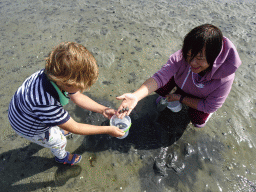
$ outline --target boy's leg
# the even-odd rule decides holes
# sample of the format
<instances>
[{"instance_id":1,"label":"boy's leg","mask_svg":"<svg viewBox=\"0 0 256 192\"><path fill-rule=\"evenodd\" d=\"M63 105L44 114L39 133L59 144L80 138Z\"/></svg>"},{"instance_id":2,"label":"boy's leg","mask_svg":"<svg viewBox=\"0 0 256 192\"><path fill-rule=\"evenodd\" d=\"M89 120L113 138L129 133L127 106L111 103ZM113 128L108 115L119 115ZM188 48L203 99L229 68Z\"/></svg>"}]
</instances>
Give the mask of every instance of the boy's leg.
<instances>
[{"instance_id":1,"label":"boy's leg","mask_svg":"<svg viewBox=\"0 0 256 192\"><path fill-rule=\"evenodd\" d=\"M47 141L49 147L46 148L50 148L52 152L57 158L62 159L66 157L67 153L65 149L67 143L67 139L66 138L62 133L59 127L56 126L49 129L49 138L48 143Z\"/></svg>"},{"instance_id":2,"label":"boy's leg","mask_svg":"<svg viewBox=\"0 0 256 192\"><path fill-rule=\"evenodd\" d=\"M209 113L205 113L189 107L189 108L188 112L192 123L195 127L201 128L205 126L207 122L210 118L212 114L213 113L207 114Z\"/></svg>"},{"instance_id":3,"label":"boy's leg","mask_svg":"<svg viewBox=\"0 0 256 192\"><path fill-rule=\"evenodd\" d=\"M66 138L64 136L60 130L59 127L56 126L49 129L49 132L34 136L35 137L30 137L22 135L23 134L17 133L17 134L27 139L32 142L36 143L41 146L51 149L51 150L54 155L55 156L60 159L64 159L66 157L67 153L65 149L67 142ZM48 135L46 134L48 133Z\"/></svg>"}]
</instances>

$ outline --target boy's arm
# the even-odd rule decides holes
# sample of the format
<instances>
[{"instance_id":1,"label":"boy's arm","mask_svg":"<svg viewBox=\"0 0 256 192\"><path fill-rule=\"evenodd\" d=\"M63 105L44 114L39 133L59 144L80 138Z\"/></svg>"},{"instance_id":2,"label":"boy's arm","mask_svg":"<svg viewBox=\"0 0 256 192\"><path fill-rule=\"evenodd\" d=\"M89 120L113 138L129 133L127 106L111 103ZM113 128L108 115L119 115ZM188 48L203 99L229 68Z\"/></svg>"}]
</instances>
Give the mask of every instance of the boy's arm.
<instances>
[{"instance_id":1,"label":"boy's arm","mask_svg":"<svg viewBox=\"0 0 256 192\"><path fill-rule=\"evenodd\" d=\"M109 108L102 105L89 98L89 97L83 94L79 91L78 92L74 94L70 94L69 96L72 101L77 105L82 108L91 111L103 114L103 113L106 109L110 109Z\"/></svg>"},{"instance_id":2,"label":"boy's arm","mask_svg":"<svg viewBox=\"0 0 256 192\"><path fill-rule=\"evenodd\" d=\"M108 134L114 137L120 137L124 135L124 132L117 127L113 126L99 126L87 124L79 123L70 118L68 121L60 125L58 125L60 128L69 132L71 132L75 134L84 135L89 135L104 134Z\"/></svg>"}]
</instances>

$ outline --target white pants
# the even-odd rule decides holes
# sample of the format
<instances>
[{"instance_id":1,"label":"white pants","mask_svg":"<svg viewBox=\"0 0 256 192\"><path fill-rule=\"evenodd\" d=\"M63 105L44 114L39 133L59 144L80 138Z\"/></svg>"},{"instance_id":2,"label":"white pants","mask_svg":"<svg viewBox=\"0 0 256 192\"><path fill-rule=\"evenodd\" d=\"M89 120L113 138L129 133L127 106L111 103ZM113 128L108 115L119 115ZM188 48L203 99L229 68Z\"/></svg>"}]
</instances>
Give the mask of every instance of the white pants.
<instances>
[{"instance_id":1,"label":"white pants","mask_svg":"<svg viewBox=\"0 0 256 192\"><path fill-rule=\"evenodd\" d=\"M65 149L67 142L66 138L61 132L59 127L55 126L56 127L51 127L49 130L49 137L47 137L47 132L42 134L33 136L34 137L29 137L17 132L16 133L21 136L30 141L44 147L51 149L51 151L57 158L62 159L66 157L67 153Z\"/></svg>"}]
</instances>

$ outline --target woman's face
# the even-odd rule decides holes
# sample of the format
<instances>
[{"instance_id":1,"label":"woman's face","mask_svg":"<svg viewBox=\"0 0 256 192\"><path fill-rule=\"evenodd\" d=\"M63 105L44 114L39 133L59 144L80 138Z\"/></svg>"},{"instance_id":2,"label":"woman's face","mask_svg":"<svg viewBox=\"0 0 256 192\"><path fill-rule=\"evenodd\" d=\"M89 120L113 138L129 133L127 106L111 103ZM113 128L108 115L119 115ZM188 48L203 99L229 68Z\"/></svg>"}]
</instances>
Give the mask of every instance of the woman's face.
<instances>
[{"instance_id":1,"label":"woman's face","mask_svg":"<svg viewBox=\"0 0 256 192\"><path fill-rule=\"evenodd\" d=\"M205 52L205 48L203 48L202 52L199 52L192 60L191 55L191 51L188 52L187 59L192 71L193 72L198 74L199 73L206 70L206 69L210 67L210 66L207 61L206 59Z\"/></svg>"}]
</instances>

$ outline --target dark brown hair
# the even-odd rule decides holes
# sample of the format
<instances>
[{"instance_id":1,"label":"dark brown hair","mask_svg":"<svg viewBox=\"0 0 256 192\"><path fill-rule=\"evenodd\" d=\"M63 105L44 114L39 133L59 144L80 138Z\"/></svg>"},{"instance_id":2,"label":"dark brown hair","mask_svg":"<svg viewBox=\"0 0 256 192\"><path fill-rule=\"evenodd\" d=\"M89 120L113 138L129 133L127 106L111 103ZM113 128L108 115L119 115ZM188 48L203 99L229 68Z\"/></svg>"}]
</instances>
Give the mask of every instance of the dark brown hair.
<instances>
[{"instance_id":1,"label":"dark brown hair","mask_svg":"<svg viewBox=\"0 0 256 192\"><path fill-rule=\"evenodd\" d=\"M211 69L215 60L220 52L222 47L222 43L223 37L222 33L219 28L213 25L209 24L204 24L193 29L185 36L183 44L182 51L183 56L187 62L187 55L190 50L191 52L191 59L193 59L196 55L202 51L205 46L205 51L207 63L210 65L209 69Z\"/></svg>"}]
</instances>

